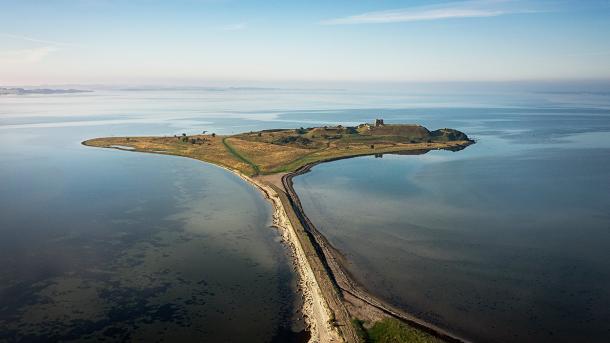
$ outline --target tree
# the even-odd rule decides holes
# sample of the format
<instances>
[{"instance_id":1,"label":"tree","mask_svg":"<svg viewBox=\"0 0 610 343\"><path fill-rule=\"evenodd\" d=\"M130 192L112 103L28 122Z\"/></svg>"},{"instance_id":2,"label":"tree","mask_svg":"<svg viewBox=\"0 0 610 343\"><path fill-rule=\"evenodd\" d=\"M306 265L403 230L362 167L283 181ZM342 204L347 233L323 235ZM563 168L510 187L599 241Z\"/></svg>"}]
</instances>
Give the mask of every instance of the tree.
<instances>
[{"instance_id":1,"label":"tree","mask_svg":"<svg viewBox=\"0 0 610 343\"><path fill-rule=\"evenodd\" d=\"M212 137L216 137L216 134L214 133L211 134Z\"/></svg>"}]
</instances>

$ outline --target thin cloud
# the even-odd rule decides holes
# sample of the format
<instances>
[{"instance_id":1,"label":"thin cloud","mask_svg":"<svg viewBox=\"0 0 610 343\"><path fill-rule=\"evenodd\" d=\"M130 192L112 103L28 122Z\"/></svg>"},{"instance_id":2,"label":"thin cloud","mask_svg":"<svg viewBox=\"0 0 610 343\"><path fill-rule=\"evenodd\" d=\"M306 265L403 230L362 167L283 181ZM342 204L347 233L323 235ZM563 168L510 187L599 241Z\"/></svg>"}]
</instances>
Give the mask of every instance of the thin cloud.
<instances>
[{"instance_id":1,"label":"thin cloud","mask_svg":"<svg viewBox=\"0 0 610 343\"><path fill-rule=\"evenodd\" d=\"M465 1L445 3L427 6L422 6L391 10L370 12L346 17L326 20L320 23L324 25L374 24L406 22L437 20L459 18L469 18L492 17L509 14L518 13L525 13L540 12L542 8L535 8L526 2L522 1L498 0Z\"/></svg>"},{"instance_id":2,"label":"thin cloud","mask_svg":"<svg viewBox=\"0 0 610 343\"><path fill-rule=\"evenodd\" d=\"M31 42L41 43L50 45L59 46L75 46L75 44L50 40L44 40L30 37L26 36L17 35L6 33L0 33L0 36L16 39L23 40Z\"/></svg>"}]
</instances>

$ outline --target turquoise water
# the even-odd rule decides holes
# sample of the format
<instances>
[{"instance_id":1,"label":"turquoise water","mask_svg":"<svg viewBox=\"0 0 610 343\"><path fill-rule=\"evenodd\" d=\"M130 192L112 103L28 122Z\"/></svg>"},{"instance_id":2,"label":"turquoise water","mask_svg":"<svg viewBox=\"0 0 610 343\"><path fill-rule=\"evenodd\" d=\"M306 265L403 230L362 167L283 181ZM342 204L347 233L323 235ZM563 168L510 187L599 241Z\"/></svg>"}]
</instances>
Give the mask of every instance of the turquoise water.
<instances>
[{"instance_id":1,"label":"turquoise water","mask_svg":"<svg viewBox=\"0 0 610 343\"><path fill-rule=\"evenodd\" d=\"M420 156L389 156L344 160L315 167L311 173L295 180L309 216L350 259L355 276L373 275L370 289L399 305L468 336L485 340L530 340L585 335L592 342L608 337L608 253L608 95L604 93L543 93L520 91L479 92L295 90L170 91L100 91L85 94L0 97L0 260L0 341L179 339L183 341L285 341L290 332L304 329L296 311L299 303L291 261L271 223L270 207L257 191L226 171L194 160L85 147L79 142L92 137L119 135L167 135L205 131L227 133L283 127L360 123L381 116L389 122L421 123L431 128L450 127L460 129L479 139L477 144L457 153L436 151Z\"/></svg>"}]
</instances>

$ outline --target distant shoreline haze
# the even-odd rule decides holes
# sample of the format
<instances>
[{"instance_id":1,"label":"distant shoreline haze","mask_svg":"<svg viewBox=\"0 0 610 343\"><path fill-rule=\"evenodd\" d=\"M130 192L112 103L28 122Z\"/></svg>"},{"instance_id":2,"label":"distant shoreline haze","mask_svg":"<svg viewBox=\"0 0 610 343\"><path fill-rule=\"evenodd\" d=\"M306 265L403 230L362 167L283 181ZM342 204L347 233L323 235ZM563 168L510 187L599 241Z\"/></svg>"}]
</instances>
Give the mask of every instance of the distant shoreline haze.
<instances>
[{"instance_id":1,"label":"distant shoreline haze","mask_svg":"<svg viewBox=\"0 0 610 343\"><path fill-rule=\"evenodd\" d=\"M17 95L40 94L66 94L79 93L83 93L94 92L91 90L69 89L60 89L38 88L33 89L17 88L0 88L0 95Z\"/></svg>"},{"instance_id":2,"label":"distant shoreline haze","mask_svg":"<svg viewBox=\"0 0 610 343\"><path fill-rule=\"evenodd\" d=\"M82 84L78 83L34 84L8 84L0 85L0 94L49 94L72 93L99 91L237 91L243 92L250 91L327 91L331 92L360 91L408 91L414 94L446 92L451 93L490 93L511 91L545 93L608 93L610 89L610 80L601 79L597 80L586 80L533 80L511 81L447 81L443 82L417 81L394 82L388 81L365 82L339 81L279 81L275 82L236 80L201 80L197 82L185 82L115 83L98 83Z\"/></svg>"}]
</instances>

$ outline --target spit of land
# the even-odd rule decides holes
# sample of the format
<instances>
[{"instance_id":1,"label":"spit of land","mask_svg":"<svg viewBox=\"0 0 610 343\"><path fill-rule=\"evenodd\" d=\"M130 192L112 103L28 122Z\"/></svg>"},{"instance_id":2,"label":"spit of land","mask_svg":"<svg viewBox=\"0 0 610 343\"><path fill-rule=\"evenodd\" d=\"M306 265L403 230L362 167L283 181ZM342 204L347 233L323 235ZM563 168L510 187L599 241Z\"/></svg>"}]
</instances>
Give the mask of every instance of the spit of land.
<instances>
[{"instance_id":1,"label":"spit of land","mask_svg":"<svg viewBox=\"0 0 610 343\"><path fill-rule=\"evenodd\" d=\"M233 135L206 134L145 137L108 137L88 140L82 143L88 146L181 156L200 160L218 165L236 174L259 189L273 205L274 224L281 232L285 243L291 247L294 265L299 275L299 284L305 300L302 311L311 333L311 342L385 342L408 341L416 342L465 341L451 333L420 320L378 299L354 282L345 271L340 252L335 250L308 219L292 186L292 177L308 171L314 164L350 157L394 153L424 152L435 149L460 150L474 143L465 133L452 129L442 129L431 131L420 125L384 124L382 120L376 120L374 124L363 124L353 127L342 125L305 128L264 130Z\"/></svg>"}]
</instances>

